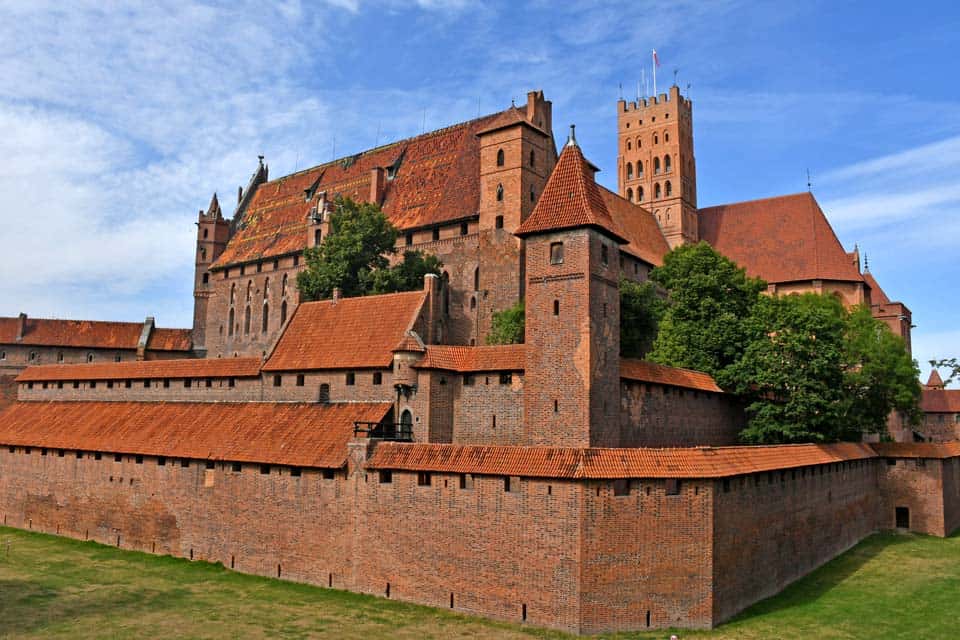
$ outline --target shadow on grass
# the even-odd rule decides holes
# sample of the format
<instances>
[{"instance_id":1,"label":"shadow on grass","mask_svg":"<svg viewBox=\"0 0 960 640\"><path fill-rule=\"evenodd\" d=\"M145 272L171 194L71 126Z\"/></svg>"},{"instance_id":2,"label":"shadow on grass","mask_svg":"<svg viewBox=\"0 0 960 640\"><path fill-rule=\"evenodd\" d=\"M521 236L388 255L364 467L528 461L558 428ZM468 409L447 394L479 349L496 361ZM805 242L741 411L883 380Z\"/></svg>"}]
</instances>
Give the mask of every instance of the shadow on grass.
<instances>
[{"instance_id":1,"label":"shadow on grass","mask_svg":"<svg viewBox=\"0 0 960 640\"><path fill-rule=\"evenodd\" d=\"M866 564L889 549L915 540L916 536L912 534L880 533L871 535L846 552L791 583L780 592L754 604L721 625L744 622L752 618L806 605L816 601L848 579Z\"/></svg>"}]
</instances>

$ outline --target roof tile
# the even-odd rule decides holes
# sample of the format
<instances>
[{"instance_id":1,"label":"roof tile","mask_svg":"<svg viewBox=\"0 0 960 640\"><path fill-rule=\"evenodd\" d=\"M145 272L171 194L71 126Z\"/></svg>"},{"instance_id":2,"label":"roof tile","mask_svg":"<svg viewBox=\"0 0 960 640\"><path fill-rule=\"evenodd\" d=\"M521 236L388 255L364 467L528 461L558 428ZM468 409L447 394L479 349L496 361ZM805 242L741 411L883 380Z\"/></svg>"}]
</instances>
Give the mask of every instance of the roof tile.
<instances>
[{"instance_id":1,"label":"roof tile","mask_svg":"<svg viewBox=\"0 0 960 640\"><path fill-rule=\"evenodd\" d=\"M943 459L955 457L960 457L960 442L952 441L941 443L886 442L880 443L874 443L870 445L881 457L924 458Z\"/></svg>"},{"instance_id":2,"label":"roof tile","mask_svg":"<svg viewBox=\"0 0 960 640\"><path fill-rule=\"evenodd\" d=\"M21 344L26 345L118 349L136 349L143 329L143 323L29 318L25 320L25 332L22 340L16 341L19 318L1 317L0 322L0 344ZM187 351L191 350L190 331L185 329L158 329L154 328L147 350L168 351Z\"/></svg>"},{"instance_id":3,"label":"roof tile","mask_svg":"<svg viewBox=\"0 0 960 640\"><path fill-rule=\"evenodd\" d=\"M665 255L669 252L670 248L653 214L642 207L627 200L601 186L600 191L608 210L616 225L622 232L628 243L620 249L654 266L661 266Z\"/></svg>"},{"instance_id":4,"label":"roof tile","mask_svg":"<svg viewBox=\"0 0 960 640\"><path fill-rule=\"evenodd\" d=\"M392 364L394 350L405 334L414 324L426 299L426 292L416 291L383 295L310 302L299 305L263 369L267 371L295 371L329 369L370 368L386 368Z\"/></svg>"},{"instance_id":5,"label":"roof tile","mask_svg":"<svg viewBox=\"0 0 960 640\"><path fill-rule=\"evenodd\" d=\"M416 364L417 369L436 369L461 372L503 371L524 371L526 348L522 343L513 345L481 346L444 346L432 345L427 347L425 357Z\"/></svg>"},{"instance_id":6,"label":"roof tile","mask_svg":"<svg viewBox=\"0 0 960 640\"><path fill-rule=\"evenodd\" d=\"M114 363L60 364L43 365L28 367L17 378L18 382L89 380L143 379L229 377L259 377L261 358L212 358L210 359L181 359L159 360Z\"/></svg>"},{"instance_id":7,"label":"roof tile","mask_svg":"<svg viewBox=\"0 0 960 640\"><path fill-rule=\"evenodd\" d=\"M921 410L926 413L960 413L960 389L923 389L921 394L920 405Z\"/></svg>"},{"instance_id":8,"label":"roof tile","mask_svg":"<svg viewBox=\"0 0 960 640\"><path fill-rule=\"evenodd\" d=\"M153 402L17 402L0 414L0 444L14 446L26 446L212 460L264 463L323 468L340 468L347 462L347 444L354 434L354 421L380 422L390 410L391 403L175 403Z\"/></svg>"},{"instance_id":9,"label":"roof tile","mask_svg":"<svg viewBox=\"0 0 960 640\"><path fill-rule=\"evenodd\" d=\"M641 360L622 358L620 364L620 378L638 381L719 393L723 393L721 389L709 374L692 370L665 366Z\"/></svg>"}]
</instances>

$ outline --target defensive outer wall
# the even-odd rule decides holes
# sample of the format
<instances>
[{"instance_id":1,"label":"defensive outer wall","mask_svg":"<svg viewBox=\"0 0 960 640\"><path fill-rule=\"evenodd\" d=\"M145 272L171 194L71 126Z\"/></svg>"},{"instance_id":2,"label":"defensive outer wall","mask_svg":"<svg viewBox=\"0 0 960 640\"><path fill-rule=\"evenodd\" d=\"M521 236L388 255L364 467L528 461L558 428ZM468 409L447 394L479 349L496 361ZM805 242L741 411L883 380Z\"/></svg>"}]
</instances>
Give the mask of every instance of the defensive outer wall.
<instances>
[{"instance_id":1,"label":"defensive outer wall","mask_svg":"<svg viewBox=\"0 0 960 640\"><path fill-rule=\"evenodd\" d=\"M478 473L435 470L469 468L444 463L416 472L405 455L419 446L355 439L349 445L348 465L341 469L316 469L82 452L4 446L0 451L0 519L6 525L149 552L221 563L238 571L299 581L580 633L649 628L714 626L814 569L877 530L895 528L895 509L909 509L911 530L942 536L960 526L960 459L950 445L844 445L796 449L796 459L816 463L785 469L712 478L603 478L582 461L560 477L541 477L559 467L544 463L543 471L513 476L490 472L492 456L505 473L512 473L507 448L447 446L438 460L474 459ZM740 448L696 449L700 456L727 455ZM588 450L554 449L553 457L585 456Z\"/></svg>"}]
</instances>

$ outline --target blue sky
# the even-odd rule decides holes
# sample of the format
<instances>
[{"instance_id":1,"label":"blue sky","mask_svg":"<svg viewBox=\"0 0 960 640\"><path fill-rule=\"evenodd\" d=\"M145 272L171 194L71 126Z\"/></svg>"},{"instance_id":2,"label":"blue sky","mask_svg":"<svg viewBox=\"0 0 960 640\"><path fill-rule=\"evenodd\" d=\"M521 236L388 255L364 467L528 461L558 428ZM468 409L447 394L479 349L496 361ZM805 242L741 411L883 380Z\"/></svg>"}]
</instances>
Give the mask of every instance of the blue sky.
<instances>
[{"instance_id":1,"label":"blue sky","mask_svg":"<svg viewBox=\"0 0 960 640\"><path fill-rule=\"evenodd\" d=\"M857 242L886 291L913 309L915 354L922 364L935 355L960 356L957 247L960 239L960 89L956 83L960 10L950 3L563 2L475 3L468 0L371 1L339 0L323 3L231 2L195 5L172 2L137 8L85 2L0 4L0 143L0 211L4 256L0 286L0 314L134 320L155 314L161 326L190 326L195 214L217 190L229 214L238 185L245 184L261 152L277 176L371 146L447 125L504 108L537 87L553 102L557 137L573 122L586 155L601 168L600 182L615 188L615 107L620 83L629 99L654 47L661 56L660 89L667 85L675 68L693 98L699 195L701 206L802 191L809 167L816 195L848 250Z\"/></svg>"}]
</instances>

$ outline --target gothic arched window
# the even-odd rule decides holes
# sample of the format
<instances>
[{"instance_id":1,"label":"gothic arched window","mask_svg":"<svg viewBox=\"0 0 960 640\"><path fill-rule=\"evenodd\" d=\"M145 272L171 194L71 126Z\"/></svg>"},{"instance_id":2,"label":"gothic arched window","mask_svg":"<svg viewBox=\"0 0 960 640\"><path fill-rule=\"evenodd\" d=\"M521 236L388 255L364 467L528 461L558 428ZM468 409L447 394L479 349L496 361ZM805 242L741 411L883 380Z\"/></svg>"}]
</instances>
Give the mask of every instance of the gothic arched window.
<instances>
[{"instance_id":1,"label":"gothic arched window","mask_svg":"<svg viewBox=\"0 0 960 640\"><path fill-rule=\"evenodd\" d=\"M626 192L626 197L628 201L633 202L633 190L629 187Z\"/></svg>"},{"instance_id":2,"label":"gothic arched window","mask_svg":"<svg viewBox=\"0 0 960 640\"><path fill-rule=\"evenodd\" d=\"M644 190L642 186L638 186L637 197L637 201L639 202L643 202L644 198Z\"/></svg>"},{"instance_id":3,"label":"gothic arched window","mask_svg":"<svg viewBox=\"0 0 960 640\"><path fill-rule=\"evenodd\" d=\"M504 193L503 187L502 183L497 185L496 196L497 201L503 201Z\"/></svg>"},{"instance_id":4,"label":"gothic arched window","mask_svg":"<svg viewBox=\"0 0 960 640\"><path fill-rule=\"evenodd\" d=\"M654 199L659 199L661 196L661 187L659 183L654 184Z\"/></svg>"},{"instance_id":5,"label":"gothic arched window","mask_svg":"<svg viewBox=\"0 0 960 640\"><path fill-rule=\"evenodd\" d=\"M265 301L263 305L263 310L261 331L265 333L268 331L269 321L269 304Z\"/></svg>"},{"instance_id":6,"label":"gothic arched window","mask_svg":"<svg viewBox=\"0 0 960 640\"><path fill-rule=\"evenodd\" d=\"M497 153L497 166L500 167L504 166L505 162L505 155L503 149L499 149Z\"/></svg>"},{"instance_id":7,"label":"gothic arched window","mask_svg":"<svg viewBox=\"0 0 960 640\"><path fill-rule=\"evenodd\" d=\"M633 164L629 162L626 165L626 179L629 180L633 179Z\"/></svg>"},{"instance_id":8,"label":"gothic arched window","mask_svg":"<svg viewBox=\"0 0 960 640\"><path fill-rule=\"evenodd\" d=\"M282 278L281 289L281 297L284 297L286 295L287 291L288 275L284 274Z\"/></svg>"},{"instance_id":9,"label":"gothic arched window","mask_svg":"<svg viewBox=\"0 0 960 640\"><path fill-rule=\"evenodd\" d=\"M671 159L669 155L665 155L664 158L664 172L668 172L667 173L671 171Z\"/></svg>"},{"instance_id":10,"label":"gothic arched window","mask_svg":"<svg viewBox=\"0 0 960 640\"><path fill-rule=\"evenodd\" d=\"M654 174L658 176L661 172L661 165L660 158L658 157L654 157Z\"/></svg>"},{"instance_id":11,"label":"gothic arched window","mask_svg":"<svg viewBox=\"0 0 960 640\"><path fill-rule=\"evenodd\" d=\"M643 166L642 161L637 161L636 169L638 178L642 178L643 176Z\"/></svg>"},{"instance_id":12,"label":"gothic arched window","mask_svg":"<svg viewBox=\"0 0 960 640\"><path fill-rule=\"evenodd\" d=\"M230 302L231 306L235 301L236 285L235 283L231 285L230 296Z\"/></svg>"},{"instance_id":13,"label":"gothic arched window","mask_svg":"<svg viewBox=\"0 0 960 640\"><path fill-rule=\"evenodd\" d=\"M287 315L287 301L284 300L281 305L280 316L280 320L281 326L286 323Z\"/></svg>"},{"instance_id":14,"label":"gothic arched window","mask_svg":"<svg viewBox=\"0 0 960 640\"><path fill-rule=\"evenodd\" d=\"M668 179L665 183L665 195L668 197L672 195L672 187L671 183Z\"/></svg>"}]
</instances>

